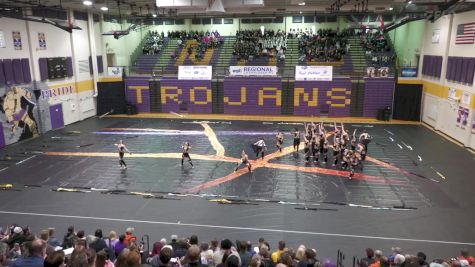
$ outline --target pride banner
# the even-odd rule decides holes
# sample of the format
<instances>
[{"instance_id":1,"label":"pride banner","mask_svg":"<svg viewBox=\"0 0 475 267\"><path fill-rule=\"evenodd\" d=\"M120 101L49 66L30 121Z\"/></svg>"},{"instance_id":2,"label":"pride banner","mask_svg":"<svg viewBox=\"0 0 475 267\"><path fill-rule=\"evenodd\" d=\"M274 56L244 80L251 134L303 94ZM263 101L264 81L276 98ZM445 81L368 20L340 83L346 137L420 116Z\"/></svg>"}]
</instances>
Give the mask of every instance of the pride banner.
<instances>
[{"instance_id":1,"label":"pride banner","mask_svg":"<svg viewBox=\"0 0 475 267\"><path fill-rule=\"evenodd\" d=\"M224 81L224 96L223 100L224 104L224 114L240 114L273 115L281 114L282 100L282 83L280 77L248 77L244 78L232 77L227 77Z\"/></svg>"},{"instance_id":2,"label":"pride banner","mask_svg":"<svg viewBox=\"0 0 475 267\"><path fill-rule=\"evenodd\" d=\"M176 78L163 78L161 82L160 92L161 98L162 112L171 112L169 111L177 112L181 111L191 113L200 113L205 114L212 113L212 95L211 80L179 80Z\"/></svg>"},{"instance_id":3,"label":"pride banner","mask_svg":"<svg viewBox=\"0 0 475 267\"><path fill-rule=\"evenodd\" d=\"M337 78L332 81L295 81L293 93L293 97L294 115L313 116L319 116L323 114L328 114L328 116L340 117L349 116L350 112L351 96L351 78Z\"/></svg>"}]
</instances>

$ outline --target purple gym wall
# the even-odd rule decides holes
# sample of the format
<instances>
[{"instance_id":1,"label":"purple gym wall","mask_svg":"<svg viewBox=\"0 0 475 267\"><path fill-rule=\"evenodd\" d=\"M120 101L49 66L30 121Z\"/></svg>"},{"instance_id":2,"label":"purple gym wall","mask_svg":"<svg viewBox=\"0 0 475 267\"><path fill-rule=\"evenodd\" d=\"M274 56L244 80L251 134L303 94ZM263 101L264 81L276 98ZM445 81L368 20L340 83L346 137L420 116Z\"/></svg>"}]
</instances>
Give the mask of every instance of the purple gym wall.
<instances>
[{"instance_id":1,"label":"purple gym wall","mask_svg":"<svg viewBox=\"0 0 475 267\"><path fill-rule=\"evenodd\" d=\"M140 77L128 77L125 79L126 95L127 102L137 105L137 110L140 114L140 112L150 112L150 98L149 81L151 77L146 76Z\"/></svg>"},{"instance_id":2,"label":"purple gym wall","mask_svg":"<svg viewBox=\"0 0 475 267\"><path fill-rule=\"evenodd\" d=\"M339 117L349 116L350 110L351 88L351 78L336 78L331 81L295 81L294 88L294 102L292 103L294 106L294 115L313 116L320 116L321 109L328 110L328 116ZM315 101L314 94L318 96L317 101Z\"/></svg>"},{"instance_id":3,"label":"purple gym wall","mask_svg":"<svg viewBox=\"0 0 475 267\"><path fill-rule=\"evenodd\" d=\"M377 117L378 109L383 109L388 106L392 107L393 99L393 94L395 83L393 78L365 78L364 106L363 115L365 117Z\"/></svg>"},{"instance_id":4,"label":"purple gym wall","mask_svg":"<svg viewBox=\"0 0 475 267\"><path fill-rule=\"evenodd\" d=\"M239 78L229 77L224 80L224 114L247 114L270 115L277 115L281 114L282 98L282 83L280 77L241 77Z\"/></svg>"},{"instance_id":5,"label":"purple gym wall","mask_svg":"<svg viewBox=\"0 0 475 267\"><path fill-rule=\"evenodd\" d=\"M179 80L176 78L163 78L161 81L161 96L162 112L178 112L182 110L185 110L190 113L198 113L205 114L212 113L212 90L211 81L201 80Z\"/></svg>"}]
</instances>

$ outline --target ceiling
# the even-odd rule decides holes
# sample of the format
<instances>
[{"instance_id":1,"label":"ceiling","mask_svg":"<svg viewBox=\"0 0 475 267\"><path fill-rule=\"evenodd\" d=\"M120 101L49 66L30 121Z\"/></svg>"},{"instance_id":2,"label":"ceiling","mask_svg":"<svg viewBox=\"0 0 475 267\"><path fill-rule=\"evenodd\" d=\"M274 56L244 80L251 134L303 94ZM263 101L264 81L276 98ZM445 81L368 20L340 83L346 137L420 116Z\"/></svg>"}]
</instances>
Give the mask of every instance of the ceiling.
<instances>
[{"instance_id":1,"label":"ceiling","mask_svg":"<svg viewBox=\"0 0 475 267\"><path fill-rule=\"evenodd\" d=\"M367 9L368 12L379 13L395 13L416 12L421 13L431 10L439 9L443 5L450 0L415 0L411 5L405 2L409 0L157 0L92 0L94 4L90 8L82 4L83 0L0 0L0 6L34 7L39 5L52 8L65 9L71 9L81 11L91 10L96 13L103 13L115 15L122 14L132 14L136 16L145 16L153 14L157 14L160 16L174 16L187 17L209 15L232 16L271 15L300 14L332 13L339 14L336 12L347 13L360 12ZM226 13L206 13L207 8L216 1L221 1ZM473 2L462 0L451 0L463 5L463 8L473 8ZM107 6L109 10L104 12L99 9L103 6ZM156 6L156 2L164 4L159 7ZM305 5L300 4L305 1Z\"/></svg>"}]
</instances>

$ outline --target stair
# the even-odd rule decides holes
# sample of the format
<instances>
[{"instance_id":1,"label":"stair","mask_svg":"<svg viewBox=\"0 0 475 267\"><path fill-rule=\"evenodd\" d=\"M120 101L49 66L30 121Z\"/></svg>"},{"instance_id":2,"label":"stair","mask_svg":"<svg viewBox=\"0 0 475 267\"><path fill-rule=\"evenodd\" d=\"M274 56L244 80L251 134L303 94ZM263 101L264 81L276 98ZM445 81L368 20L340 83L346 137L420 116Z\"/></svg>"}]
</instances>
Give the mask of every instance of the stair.
<instances>
[{"instance_id":1,"label":"stair","mask_svg":"<svg viewBox=\"0 0 475 267\"><path fill-rule=\"evenodd\" d=\"M348 41L350 45L350 50L349 52L353 66L353 71L361 74L365 72L368 65L368 64L364 49L361 45L359 37L349 37Z\"/></svg>"}]
</instances>

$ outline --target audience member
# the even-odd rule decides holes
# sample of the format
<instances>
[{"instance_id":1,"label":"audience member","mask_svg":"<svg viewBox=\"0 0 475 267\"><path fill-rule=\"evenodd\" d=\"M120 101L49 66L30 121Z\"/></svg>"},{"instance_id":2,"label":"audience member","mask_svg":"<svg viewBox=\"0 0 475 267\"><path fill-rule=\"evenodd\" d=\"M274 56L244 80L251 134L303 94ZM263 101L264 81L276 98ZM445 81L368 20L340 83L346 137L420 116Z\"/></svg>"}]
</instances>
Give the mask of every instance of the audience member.
<instances>
[{"instance_id":1,"label":"audience member","mask_svg":"<svg viewBox=\"0 0 475 267\"><path fill-rule=\"evenodd\" d=\"M12 263L10 267L43 267L44 263L44 259L46 254L46 242L40 239L34 239L33 241L29 242L26 243L27 253L28 251L28 256L25 258L19 258Z\"/></svg>"},{"instance_id":2,"label":"audience member","mask_svg":"<svg viewBox=\"0 0 475 267\"><path fill-rule=\"evenodd\" d=\"M65 255L63 251L56 251L48 255L44 261L44 267L64 267L65 265Z\"/></svg>"}]
</instances>

